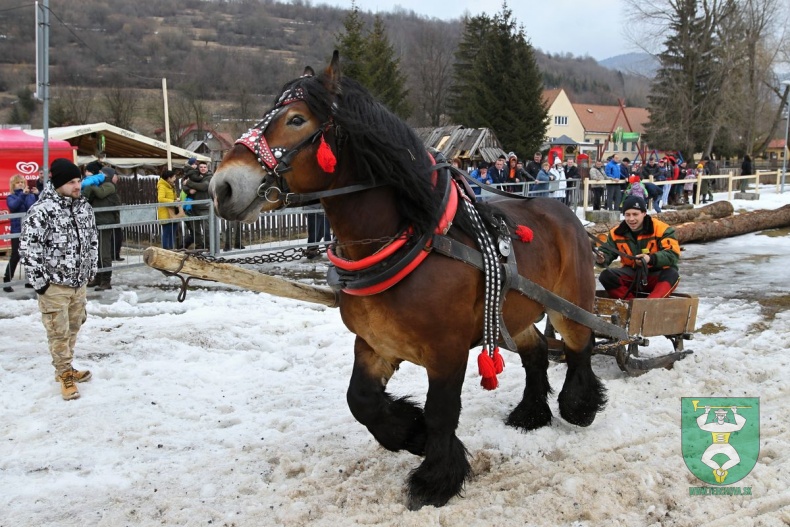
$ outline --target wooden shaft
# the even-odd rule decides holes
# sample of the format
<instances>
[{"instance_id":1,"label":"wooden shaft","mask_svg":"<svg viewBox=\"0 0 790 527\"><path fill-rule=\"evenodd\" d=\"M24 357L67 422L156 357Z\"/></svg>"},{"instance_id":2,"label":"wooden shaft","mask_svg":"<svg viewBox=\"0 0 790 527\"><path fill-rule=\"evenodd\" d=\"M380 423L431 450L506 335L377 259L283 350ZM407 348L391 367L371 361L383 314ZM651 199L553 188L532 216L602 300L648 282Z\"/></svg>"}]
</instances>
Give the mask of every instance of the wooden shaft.
<instances>
[{"instance_id":1,"label":"wooden shaft","mask_svg":"<svg viewBox=\"0 0 790 527\"><path fill-rule=\"evenodd\" d=\"M293 299L324 305L328 307L338 307L338 295L330 289L303 284L263 274L230 264L206 261L193 257L187 257L181 268L182 261L185 257L185 253L174 252L157 247L148 247L144 252L144 261L148 266L162 271L175 272L181 267L179 273L186 275L241 287L245 289Z\"/></svg>"}]
</instances>

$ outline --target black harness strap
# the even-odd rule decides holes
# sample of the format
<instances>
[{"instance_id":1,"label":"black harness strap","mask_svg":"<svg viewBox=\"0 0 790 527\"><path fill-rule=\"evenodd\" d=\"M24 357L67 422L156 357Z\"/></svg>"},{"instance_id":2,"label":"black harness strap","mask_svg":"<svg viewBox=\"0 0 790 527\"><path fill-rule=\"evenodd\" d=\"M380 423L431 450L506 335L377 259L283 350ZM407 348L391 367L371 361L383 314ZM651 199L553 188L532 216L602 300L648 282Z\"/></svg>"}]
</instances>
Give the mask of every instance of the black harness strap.
<instances>
[{"instance_id":1,"label":"black harness strap","mask_svg":"<svg viewBox=\"0 0 790 527\"><path fill-rule=\"evenodd\" d=\"M432 247L435 252L472 266L481 271L484 271L482 255L479 251L445 235L435 234L433 236Z\"/></svg>"},{"instance_id":2,"label":"black harness strap","mask_svg":"<svg viewBox=\"0 0 790 527\"><path fill-rule=\"evenodd\" d=\"M513 289L533 300L567 318L583 325L598 333L621 340L625 340L629 338L627 331L623 328L606 322L597 316L579 307L520 275L515 275Z\"/></svg>"},{"instance_id":3,"label":"black harness strap","mask_svg":"<svg viewBox=\"0 0 790 527\"><path fill-rule=\"evenodd\" d=\"M461 176L468 182L481 188L491 193L512 198L529 200L535 198L521 195L505 191L485 183L479 181L472 177L465 171L459 168L453 166L447 163L439 163L433 168L448 166L451 171L452 172Z\"/></svg>"},{"instance_id":4,"label":"black harness strap","mask_svg":"<svg viewBox=\"0 0 790 527\"><path fill-rule=\"evenodd\" d=\"M608 322L562 298L532 281L520 275L516 266L514 257L508 256L508 263L504 265L505 280L503 289L508 290L512 289L542 305L546 308L556 312L569 319L579 323L600 334L622 340L628 339L628 335L626 330ZM451 238L440 235L434 235L433 249L438 253L457 260L462 261L482 271L483 267L482 255L479 251ZM503 338L506 329L502 320Z\"/></svg>"},{"instance_id":5,"label":"black harness strap","mask_svg":"<svg viewBox=\"0 0 790 527\"><path fill-rule=\"evenodd\" d=\"M507 257L507 262L502 265L504 275L504 279L502 283L502 293L500 296L500 302L498 308L498 314L500 321L500 332L507 348L516 352L517 347L510 334L505 323L503 313L504 309L505 293L511 289L514 289L513 285L515 277L520 277L518 270L517 263L515 259L515 251L511 250Z\"/></svg>"},{"instance_id":6,"label":"black harness strap","mask_svg":"<svg viewBox=\"0 0 790 527\"><path fill-rule=\"evenodd\" d=\"M286 207L305 205L311 204L317 202L323 198L352 193L384 186L384 184L378 183L370 183L368 184L357 184L330 190L307 193L286 193L283 202Z\"/></svg>"}]
</instances>

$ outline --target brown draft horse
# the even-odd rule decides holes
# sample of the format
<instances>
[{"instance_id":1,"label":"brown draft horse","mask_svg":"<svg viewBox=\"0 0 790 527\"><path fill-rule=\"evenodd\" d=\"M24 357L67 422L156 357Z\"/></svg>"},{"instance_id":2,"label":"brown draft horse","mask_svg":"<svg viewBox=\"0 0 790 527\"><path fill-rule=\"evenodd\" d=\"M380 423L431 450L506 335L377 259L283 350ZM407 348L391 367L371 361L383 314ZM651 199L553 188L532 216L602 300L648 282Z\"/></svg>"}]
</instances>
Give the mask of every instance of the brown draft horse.
<instances>
[{"instance_id":1,"label":"brown draft horse","mask_svg":"<svg viewBox=\"0 0 790 527\"><path fill-rule=\"evenodd\" d=\"M431 177L433 161L411 128L392 114L355 81L341 77L337 51L330 64L319 76L307 74L285 85L272 110L226 154L210 185L218 215L229 220L255 221L260 212L287 206L294 196L320 197L336 236L335 253L352 262L369 257L400 236L413 238L437 228L440 197ZM471 471L465 447L455 434L461 409L461 392L470 349L478 345L483 334L484 275L479 269L428 250L428 256L413 272L385 291L367 296L340 293L339 306L344 324L356 335L353 370L346 398L352 414L387 450L406 450L424 459L408 478L409 507L441 506L460 493ZM567 373L558 401L561 417L574 425L589 426L606 402L605 389L591 369L592 331L511 290L504 301L504 321L514 340L526 374L524 396L508 416L507 424L526 431L550 425L547 342L534 324L545 311L566 345ZM531 243L513 242L520 274L587 311L593 310L595 284L590 243L578 218L556 199L504 199L484 205L535 231ZM387 383L403 360L425 367L430 382L424 409L405 398L394 398L386 392ZM447 235L474 248L467 215L461 206ZM336 166L321 159L323 148Z\"/></svg>"}]
</instances>

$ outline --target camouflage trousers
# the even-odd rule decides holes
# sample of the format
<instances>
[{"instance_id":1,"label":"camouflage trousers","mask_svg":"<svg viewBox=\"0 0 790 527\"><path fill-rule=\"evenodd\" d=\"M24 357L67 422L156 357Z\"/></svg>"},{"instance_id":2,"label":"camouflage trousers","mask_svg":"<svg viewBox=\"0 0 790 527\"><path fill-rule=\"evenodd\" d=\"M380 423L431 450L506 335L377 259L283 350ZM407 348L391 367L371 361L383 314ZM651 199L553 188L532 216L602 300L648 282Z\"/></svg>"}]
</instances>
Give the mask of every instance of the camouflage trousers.
<instances>
[{"instance_id":1,"label":"camouflage trousers","mask_svg":"<svg viewBox=\"0 0 790 527\"><path fill-rule=\"evenodd\" d=\"M71 369L74 348L79 330L87 318L86 305L86 285L76 289L69 287L55 284L51 284L44 294L38 296L39 309L42 315L42 321L47 334L49 349L56 372L59 375Z\"/></svg>"}]
</instances>

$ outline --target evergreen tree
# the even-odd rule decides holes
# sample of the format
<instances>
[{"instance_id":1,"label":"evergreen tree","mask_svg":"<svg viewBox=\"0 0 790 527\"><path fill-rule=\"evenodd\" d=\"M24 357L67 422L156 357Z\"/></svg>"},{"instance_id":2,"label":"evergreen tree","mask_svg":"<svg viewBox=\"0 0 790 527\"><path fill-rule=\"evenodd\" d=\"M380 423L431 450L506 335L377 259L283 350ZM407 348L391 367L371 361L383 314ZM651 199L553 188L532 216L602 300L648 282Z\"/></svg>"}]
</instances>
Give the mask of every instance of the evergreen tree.
<instances>
[{"instance_id":1,"label":"evergreen tree","mask_svg":"<svg viewBox=\"0 0 790 527\"><path fill-rule=\"evenodd\" d=\"M463 35L455 55L456 60L453 66L453 81L448 100L448 110L453 120L457 123L472 127L490 127L488 110L495 101L484 67L485 63L484 49L489 35L493 33L493 22L487 15L483 14L465 21Z\"/></svg>"},{"instance_id":2,"label":"evergreen tree","mask_svg":"<svg viewBox=\"0 0 790 527\"><path fill-rule=\"evenodd\" d=\"M407 100L406 77L399 70L400 59L395 57L395 52L389 41L383 21L379 16L375 17L373 30L366 34L365 26L355 2L352 2L352 9L343 22L344 32L337 36L338 42L337 46L341 57L343 74L356 80L369 90L381 102L401 118L408 118L411 111Z\"/></svg>"},{"instance_id":3,"label":"evergreen tree","mask_svg":"<svg viewBox=\"0 0 790 527\"><path fill-rule=\"evenodd\" d=\"M352 1L352 9L343 21L343 25L344 31L337 35L337 48L340 54L342 66L343 75L350 77L365 85L367 84L367 69L365 64L366 46L366 40L363 32L364 28L364 24L360 16L359 9L354 1Z\"/></svg>"},{"instance_id":4,"label":"evergreen tree","mask_svg":"<svg viewBox=\"0 0 790 527\"><path fill-rule=\"evenodd\" d=\"M728 42L732 37L722 30L722 22L732 15L735 4L730 0L708 4L697 0L682 0L674 4L663 52L659 53L660 66L648 97L651 120L646 127L647 140L653 148L670 150L679 149L687 157L696 152L710 153L714 146L714 140L722 124L723 114L723 103L728 95L727 82L736 66L733 62Z\"/></svg>"},{"instance_id":5,"label":"evergreen tree","mask_svg":"<svg viewBox=\"0 0 790 527\"><path fill-rule=\"evenodd\" d=\"M410 109L407 99L408 91L405 87L407 78L399 70L400 59L395 58L395 52L388 39L383 20L377 15L374 22L374 28L368 36L365 57L365 65L367 69L367 81L366 86L374 96L394 113L405 120L410 114Z\"/></svg>"},{"instance_id":6,"label":"evergreen tree","mask_svg":"<svg viewBox=\"0 0 790 527\"><path fill-rule=\"evenodd\" d=\"M485 14L466 20L463 38L456 55L457 61L454 72L454 87L450 102L450 112L454 121L469 127L487 127L492 129L506 150L511 150L522 156L526 156L540 147L544 140L548 124L548 110L542 98L543 85L533 49L527 40L523 27L518 28L505 2L501 12L489 19Z\"/></svg>"},{"instance_id":7,"label":"evergreen tree","mask_svg":"<svg viewBox=\"0 0 790 527\"><path fill-rule=\"evenodd\" d=\"M661 66L657 72L655 80L648 97L650 116L650 120L646 127L646 137L651 147L663 150L681 150L686 157L694 153L697 149L691 132L693 116L692 109L696 101L700 96L694 81L695 69L699 60L697 56L697 40L694 33L698 30L695 14L695 0L683 0L677 4L676 15L670 24L664 50L658 56Z\"/></svg>"}]
</instances>

